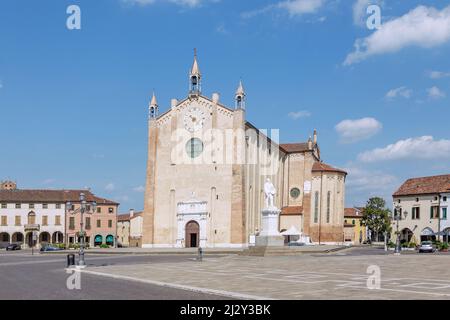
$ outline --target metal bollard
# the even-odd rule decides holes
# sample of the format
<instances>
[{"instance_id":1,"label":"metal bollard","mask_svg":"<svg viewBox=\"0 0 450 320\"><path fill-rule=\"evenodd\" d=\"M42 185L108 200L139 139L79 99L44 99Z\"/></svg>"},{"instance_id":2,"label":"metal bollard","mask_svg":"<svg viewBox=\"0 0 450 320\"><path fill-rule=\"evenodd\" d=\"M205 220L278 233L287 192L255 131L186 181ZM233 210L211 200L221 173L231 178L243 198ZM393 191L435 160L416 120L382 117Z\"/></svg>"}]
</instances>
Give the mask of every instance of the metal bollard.
<instances>
[{"instance_id":1,"label":"metal bollard","mask_svg":"<svg viewBox=\"0 0 450 320\"><path fill-rule=\"evenodd\" d=\"M67 257L67 267L70 267L75 265L75 255L73 254L68 254Z\"/></svg>"},{"instance_id":2,"label":"metal bollard","mask_svg":"<svg viewBox=\"0 0 450 320\"><path fill-rule=\"evenodd\" d=\"M203 257L203 250L200 246L198 249L198 256L197 260L200 261L202 261Z\"/></svg>"}]
</instances>

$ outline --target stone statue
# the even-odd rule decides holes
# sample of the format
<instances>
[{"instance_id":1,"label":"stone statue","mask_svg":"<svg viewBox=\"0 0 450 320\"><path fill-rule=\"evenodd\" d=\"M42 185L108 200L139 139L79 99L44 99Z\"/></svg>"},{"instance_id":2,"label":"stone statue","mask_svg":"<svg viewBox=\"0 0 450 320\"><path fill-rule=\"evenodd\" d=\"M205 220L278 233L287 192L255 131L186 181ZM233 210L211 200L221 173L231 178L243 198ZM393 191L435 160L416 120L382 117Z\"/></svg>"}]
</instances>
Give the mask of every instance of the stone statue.
<instances>
[{"instance_id":1,"label":"stone statue","mask_svg":"<svg viewBox=\"0 0 450 320\"><path fill-rule=\"evenodd\" d=\"M266 208L274 208L274 199L276 194L276 190L273 184L269 178L267 178L265 183L264 186L265 199L266 203Z\"/></svg>"}]
</instances>

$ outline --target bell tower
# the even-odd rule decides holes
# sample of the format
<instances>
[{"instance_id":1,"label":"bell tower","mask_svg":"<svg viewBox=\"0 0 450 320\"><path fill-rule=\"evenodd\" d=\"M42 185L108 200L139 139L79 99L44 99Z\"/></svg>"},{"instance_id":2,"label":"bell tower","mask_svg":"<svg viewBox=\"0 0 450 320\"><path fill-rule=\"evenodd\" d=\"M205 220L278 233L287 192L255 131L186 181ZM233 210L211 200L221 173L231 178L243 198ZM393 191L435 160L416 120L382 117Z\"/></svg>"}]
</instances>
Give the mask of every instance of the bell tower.
<instances>
[{"instance_id":1,"label":"bell tower","mask_svg":"<svg viewBox=\"0 0 450 320\"><path fill-rule=\"evenodd\" d=\"M235 94L235 108L237 109L241 109L245 110L245 104L246 96L244 88L241 80L239 83L238 89L237 90Z\"/></svg>"},{"instance_id":2,"label":"bell tower","mask_svg":"<svg viewBox=\"0 0 450 320\"><path fill-rule=\"evenodd\" d=\"M159 109L155 94L153 91L153 95L149 106L149 119L155 119L158 117L158 113Z\"/></svg>"},{"instance_id":3,"label":"bell tower","mask_svg":"<svg viewBox=\"0 0 450 320\"><path fill-rule=\"evenodd\" d=\"M190 73L190 90L189 92L190 96L196 96L201 94L201 75L197 59L197 51L198 50L194 49L194 60Z\"/></svg>"}]
</instances>

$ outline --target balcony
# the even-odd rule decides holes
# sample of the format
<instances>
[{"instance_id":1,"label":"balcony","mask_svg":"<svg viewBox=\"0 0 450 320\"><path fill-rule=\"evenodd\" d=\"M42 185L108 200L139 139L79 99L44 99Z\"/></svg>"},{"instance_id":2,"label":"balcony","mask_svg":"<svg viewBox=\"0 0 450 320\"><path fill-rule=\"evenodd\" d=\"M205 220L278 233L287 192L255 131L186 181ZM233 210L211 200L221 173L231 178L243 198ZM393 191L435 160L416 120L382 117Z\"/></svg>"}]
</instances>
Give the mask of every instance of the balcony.
<instances>
[{"instance_id":1,"label":"balcony","mask_svg":"<svg viewBox=\"0 0 450 320\"><path fill-rule=\"evenodd\" d=\"M40 229L40 225L38 224L28 224L24 225L24 230L27 231L39 231Z\"/></svg>"}]
</instances>

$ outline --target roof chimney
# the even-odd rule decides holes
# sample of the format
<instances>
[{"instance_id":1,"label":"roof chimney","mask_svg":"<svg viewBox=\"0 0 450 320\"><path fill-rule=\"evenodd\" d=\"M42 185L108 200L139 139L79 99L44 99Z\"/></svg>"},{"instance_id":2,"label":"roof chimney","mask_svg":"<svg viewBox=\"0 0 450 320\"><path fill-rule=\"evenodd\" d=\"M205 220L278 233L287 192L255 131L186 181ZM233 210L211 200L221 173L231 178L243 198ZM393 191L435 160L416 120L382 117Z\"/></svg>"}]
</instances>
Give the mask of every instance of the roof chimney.
<instances>
[{"instance_id":1,"label":"roof chimney","mask_svg":"<svg viewBox=\"0 0 450 320\"><path fill-rule=\"evenodd\" d=\"M134 217L134 209L130 209L129 211L130 217L130 219Z\"/></svg>"}]
</instances>

